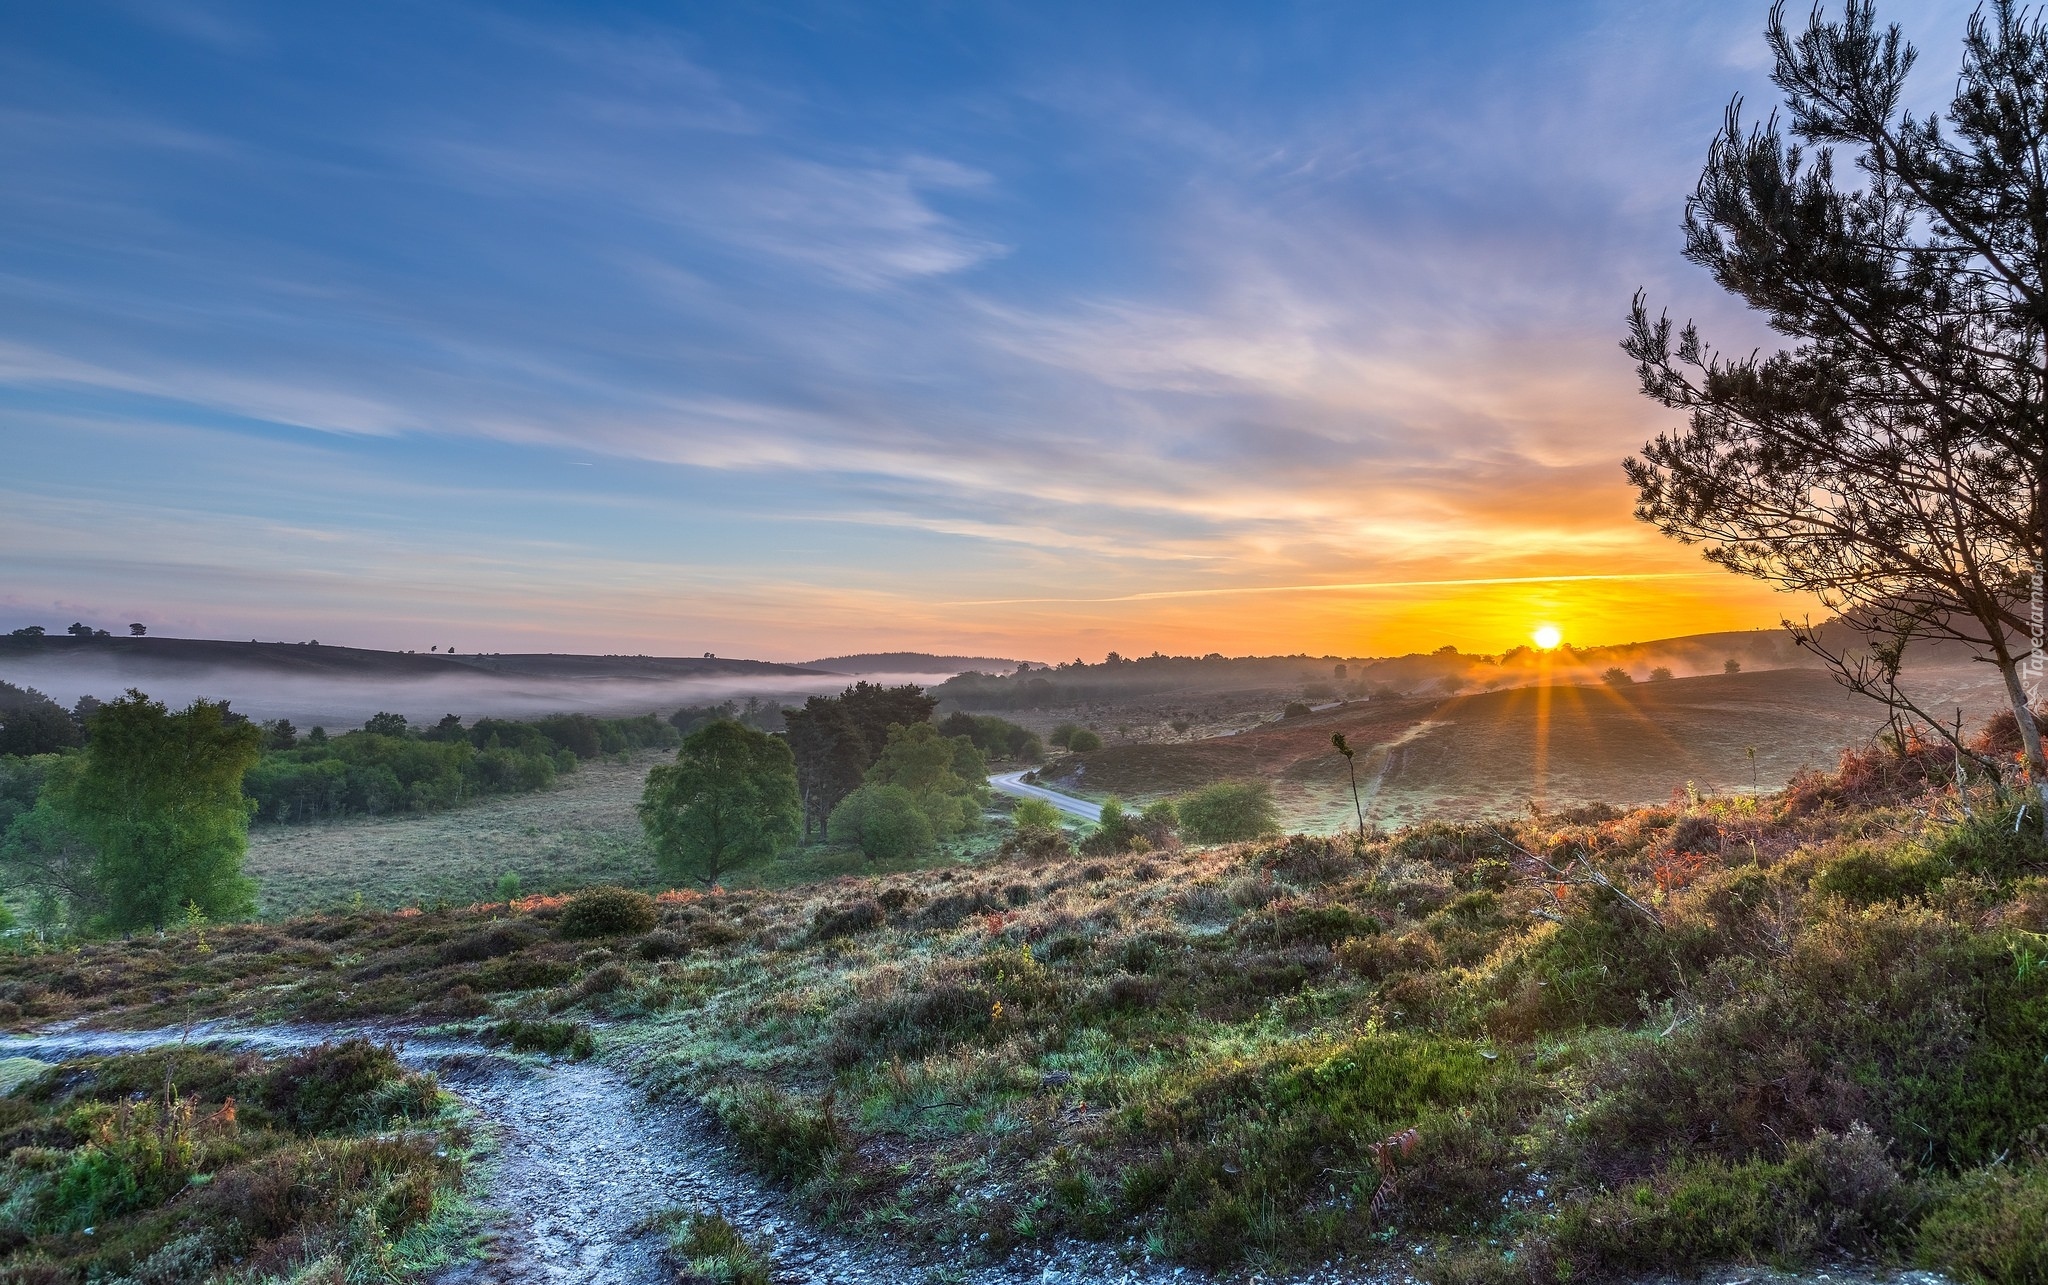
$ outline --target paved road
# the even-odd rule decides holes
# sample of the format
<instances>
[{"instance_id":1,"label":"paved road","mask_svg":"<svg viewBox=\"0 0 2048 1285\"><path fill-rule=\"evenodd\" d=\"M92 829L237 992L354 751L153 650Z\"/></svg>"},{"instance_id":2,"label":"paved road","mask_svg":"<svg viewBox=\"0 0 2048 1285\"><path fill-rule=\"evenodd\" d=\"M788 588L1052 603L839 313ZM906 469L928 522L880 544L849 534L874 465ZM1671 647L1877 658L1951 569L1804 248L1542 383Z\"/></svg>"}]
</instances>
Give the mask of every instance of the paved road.
<instances>
[{"instance_id":1,"label":"paved road","mask_svg":"<svg viewBox=\"0 0 2048 1285\"><path fill-rule=\"evenodd\" d=\"M1020 799L1038 799L1049 803L1071 818L1097 824L1100 820L1100 805L1067 794L1021 781L1026 772L1018 771L991 776L989 782L992 788L1001 793Z\"/></svg>"}]
</instances>

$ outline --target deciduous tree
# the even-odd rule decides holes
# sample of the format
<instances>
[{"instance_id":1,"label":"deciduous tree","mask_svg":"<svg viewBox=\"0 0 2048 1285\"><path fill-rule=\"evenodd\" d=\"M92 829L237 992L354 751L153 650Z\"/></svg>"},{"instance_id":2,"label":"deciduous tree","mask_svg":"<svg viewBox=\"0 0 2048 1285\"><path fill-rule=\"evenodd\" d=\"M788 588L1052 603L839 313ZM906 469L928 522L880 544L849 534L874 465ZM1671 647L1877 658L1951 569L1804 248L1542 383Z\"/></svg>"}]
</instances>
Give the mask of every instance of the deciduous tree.
<instances>
[{"instance_id":1,"label":"deciduous tree","mask_svg":"<svg viewBox=\"0 0 2048 1285\"><path fill-rule=\"evenodd\" d=\"M92 717L90 744L80 771L50 780L44 789L62 826L92 849L90 880L102 924L117 931L162 927L181 918L184 907L195 906L210 920L237 919L253 909L253 884L242 874L251 806L242 794L242 776L260 757L261 730L247 721L230 719L225 703L199 701L176 713L132 689L123 698L103 704Z\"/></svg>"},{"instance_id":2,"label":"deciduous tree","mask_svg":"<svg viewBox=\"0 0 2048 1285\"><path fill-rule=\"evenodd\" d=\"M637 811L664 876L712 887L739 866L771 856L798 837L800 813L795 768L789 747L780 739L731 720L718 720L686 736L674 762L651 770Z\"/></svg>"}]
</instances>

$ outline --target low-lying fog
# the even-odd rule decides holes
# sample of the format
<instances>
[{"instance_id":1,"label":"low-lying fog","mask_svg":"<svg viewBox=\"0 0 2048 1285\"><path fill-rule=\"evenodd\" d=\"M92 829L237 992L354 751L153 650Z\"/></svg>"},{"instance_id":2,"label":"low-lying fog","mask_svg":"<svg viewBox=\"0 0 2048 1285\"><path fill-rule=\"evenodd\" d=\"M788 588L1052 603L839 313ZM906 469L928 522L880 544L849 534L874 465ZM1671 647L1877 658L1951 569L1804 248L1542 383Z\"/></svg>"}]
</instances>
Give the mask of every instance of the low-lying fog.
<instances>
[{"instance_id":1,"label":"low-lying fog","mask_svg":"<svg viewBox=\"0 0 2048 1285\"><path fill-rule=\"evenodd\" d=\"M410 679L380 678L372 680L253 673L231 667L137 673L106 662L81 663L70 657L59 663L14 657L0 669L0 680L40 690L68 708L85 694L108 700L133 687L176 708L199 698L230 701L235 710L257 720L288 719L303 730L320 725L333 732L359 726L373 714L386 711L402 714L415 724L432 723L453 712L467 722L486 716L524 718L559 712L580 712L609 717L656 713L665 717L680 708L755 698L769 705L798 704L809 695L835 693L857 681L894 685L911 682L929 687L945 680L951 673L824 674L718 675L687 679L645 680L592 678L563 680L485 672Z\"/></svg>"}]
</instances>

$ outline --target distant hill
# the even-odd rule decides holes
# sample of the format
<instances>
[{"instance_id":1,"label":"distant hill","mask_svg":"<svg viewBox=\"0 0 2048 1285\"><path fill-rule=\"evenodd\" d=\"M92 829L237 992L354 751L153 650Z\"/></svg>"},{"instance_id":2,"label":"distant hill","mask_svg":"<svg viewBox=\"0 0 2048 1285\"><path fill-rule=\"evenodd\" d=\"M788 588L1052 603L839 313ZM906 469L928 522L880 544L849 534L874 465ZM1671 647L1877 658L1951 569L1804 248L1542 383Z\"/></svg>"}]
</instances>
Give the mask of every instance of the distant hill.
<instances>
[{"instance_id":1,"label":"distant hill","mask_svg":"<svg viewBox=\"0 0 2048 1285\"><path fill-rule=\"evenodd\" d=\"M445 653L399 652L318 644L146 637L83 637L58 635L35 638L0 636L0 668L11 663L115 665L142 676L154 673L172 675L198 668L228 667L278 674L356 678L385 677L411 679L464 674L470 671L555 678L698 678L717 675L811 675L813 669L777 663L707 656L678 658L619 655Z\"/></svg>"},{"instance_id":2,"label":"distant hill","mask_svg":"<svg viewBox=\"0 0 2048 1285\"><path fill-rule=\"evenodd\" d=\"M199 697L231 700L236 709L258 718L286 717L300 723L349 726L382 709L431 720L452 712L464 717L529 716L567 710L609 715L674 712L678 707L754 697L774 705L843 687L846 674L777 663L718 657L587 656L562 654L422 654L316 644L143 637L57 637L0 637L0 679L39 688L67 705L83 694L107 699L132 686L175 705Z\"/></svg>"},{"instance_id":3,"label":"distant hill","mask_svg":"<svg viewBox=\"0 0 2048 1285\"><path fill-rule=\"evenodd\" d=\"M958 674L973 671L1002 674L1013 672L1020 662L1013 659L984 657L948 656L911 652L848 655L804 662L804 668L830 671L851 676L878 673Z\"/></svg>"}]
</instances>

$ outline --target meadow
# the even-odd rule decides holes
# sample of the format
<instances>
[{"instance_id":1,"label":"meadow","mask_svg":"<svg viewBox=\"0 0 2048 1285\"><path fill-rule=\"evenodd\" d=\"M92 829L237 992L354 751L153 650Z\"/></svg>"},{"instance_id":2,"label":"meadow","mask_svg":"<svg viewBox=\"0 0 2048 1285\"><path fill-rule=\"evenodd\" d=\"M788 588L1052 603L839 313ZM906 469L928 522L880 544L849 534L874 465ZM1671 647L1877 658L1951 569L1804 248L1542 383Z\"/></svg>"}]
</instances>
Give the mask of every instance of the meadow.
<instances>
[{"instance_id":1,"label":"meadow","mask_svg":"<svg viewBox=\"0 0 2048 1285\"><path fill-rule=\"evenodd\" d=\"M526 893L546 893L599 883L653 890L662 885L635 811L650 768L674 756L661 750L592 759L539 792L486 798L448 810L383 817L354 816L290 825L260 824L251 827L246 871L258 882L260 913L268 919L355 906L383 909L490 901L503 874L514 874ZM851 849L820 844L738 872L725 881L734 887L784 886L855 874L970 862L994 847L1000 835L984 832L959 838L913 860L877 865Z\"/></svg>"},{"instance_id":2,"label":"meadow","mask_svg":"<svg viewBox=\"0 0 2048 1285\"><path fill-rule=\"evenodd\" d=\"M1071 1235L1190 1265L1270 1271L1329 1261L1410 1268L1440 1283L1630 1279L1717 1263L1918 1263L1975 1282L2041 1281L2048 1271L2048 848L1986 784L1959 795L1940 751L1860 751L1769 796L1702 796L1635 810L1585 809L1485 822L1430 822L1375 840L1311 835L1101 858L1020 858L721 895L594 893L467 909L341 913L209 930L204 953L183 933L0 961L0 1016L17 1028L68 1018L139 1027L208 1017L450 1024L484 1037L628 1067L653 1093L705 1103L733 1148L827 1223L956 1264Z\"/></svg>"}]
</instances>

